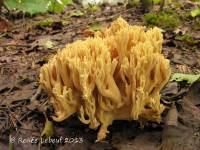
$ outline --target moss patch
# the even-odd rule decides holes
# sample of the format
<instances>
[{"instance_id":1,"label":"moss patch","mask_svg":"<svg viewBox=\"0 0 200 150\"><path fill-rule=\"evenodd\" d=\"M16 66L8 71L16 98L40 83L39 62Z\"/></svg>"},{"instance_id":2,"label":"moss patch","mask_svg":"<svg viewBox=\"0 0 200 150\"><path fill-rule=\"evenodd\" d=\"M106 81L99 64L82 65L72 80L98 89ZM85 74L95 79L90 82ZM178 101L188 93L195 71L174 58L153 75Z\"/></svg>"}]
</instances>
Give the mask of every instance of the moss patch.
<instances>
[{"instance_id":1,"label":"moss patch","mask_svg":"<svg viewBox=\"0 0 200 150\"><path fill-rule=\"evenodd\" d=\"M182 35L177 35L175 38L175 39L186 43L190 45L195 45L199 43L199 41L195 39L190 35L186 34Z\"/></svg>"},{"instance_id":2,"label":"moss patch","mask_svg":"<svg viewBox=\"0 0 200 150\"><path fill-rule=\"evenodd\" d=\"M148 13L144 15L144 19L147 25L152 26L158 26L164 29L173 29L178 26L179 26L180 22L180 20L178 16L178 15L175 14L170 12L171 13L162 12L158 13L152 12L154 13Z\"/></svg>"}]
</instances>

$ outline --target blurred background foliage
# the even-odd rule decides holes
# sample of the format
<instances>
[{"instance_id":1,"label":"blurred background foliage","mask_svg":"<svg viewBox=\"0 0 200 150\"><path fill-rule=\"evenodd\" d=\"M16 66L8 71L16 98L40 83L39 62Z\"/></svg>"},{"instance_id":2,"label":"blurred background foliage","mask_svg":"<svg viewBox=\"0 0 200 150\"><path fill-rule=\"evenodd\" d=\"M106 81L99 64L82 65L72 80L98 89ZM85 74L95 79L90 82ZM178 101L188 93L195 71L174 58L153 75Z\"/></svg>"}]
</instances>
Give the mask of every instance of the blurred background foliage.
<instances>
[{"instance_id":1,"label":"blurred background foliage","mask_svg":"<svg viewBox=\"0 0 200 150\"><path fill-rule=\"evenodd\" d=\"M72 0L5 0L4 3L5 7L9 10L18 10L24 12L31 13L29 14L43 13L47 12L47 11L59 13L60 12L62 12L65 6L72 3Z\"/></svg>"},{"instance_id":2,"label":"blurred background foliage","mask_svg":"<svg viewBox=\"0 0 200 150\"><path fill-rule=\"evenodd\" d=\"M25 13L34 14L40 13L51 12L59 13L63 11L65 7L66 6L73 3L73 0L0 0L4 2L4 6L10 11L15 10L21 11ZM171 3L174 1L172 0L110 0L106 3L116 3L116 1L122 2L125 4L123 5L132 4L137 4L141 3L142 7L143 7L146 9L150 8L152 4ZM197 4L197 7L196 7L191 10L190 11L190 15L193 17L200 16L200 0L189 0L192 2ZM106 2L106 0L74 0L74 2L85 3L89 3L90 8L91 7L94 7L94 5L98 5L104 3L102 2Z\"/></svg>"}]
</instances>

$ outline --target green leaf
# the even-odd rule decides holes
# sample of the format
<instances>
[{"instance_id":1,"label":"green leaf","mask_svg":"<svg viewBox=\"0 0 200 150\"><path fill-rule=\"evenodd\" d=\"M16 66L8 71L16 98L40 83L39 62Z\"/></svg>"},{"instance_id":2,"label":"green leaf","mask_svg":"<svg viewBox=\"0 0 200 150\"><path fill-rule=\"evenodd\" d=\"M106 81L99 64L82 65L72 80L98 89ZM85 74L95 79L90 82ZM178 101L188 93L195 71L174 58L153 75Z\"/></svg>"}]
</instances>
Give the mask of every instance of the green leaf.
<instances>
[{"instance_id":1,"label":"green leaf","mask_svg":"<svg viewBox=\"0 0 200 150\"><path fill-rule=\"evenodd\" d=\"M39 13L43 13L48 11L48 4L49 0L41 0L43 1L37 0L6 0L4 3L9 10L15 10L17 9L21 11L30 13L31 14ZM39 6L38 4L39 2Z\"/></svg>"},{"instance_id":2,"label":"green leaf","mask_svg":"<svg viewBox=\"0 0 200 150\"><path fill-rule=\"evenodd\" d=\"M191 11L191 16L194 17L199 16L200 14L200 8L197 8Z\"/></svg>"},{"instance_id":3,"label":"green leaf","mask_svg":"<svg viewBox=\"0 0 200 150\"><path fill-rule=\"evenodd\" d=\"M153 0L153 3L156 4L160 3L160 0Z\"/></svg>"},{"instance_id":4,"label":"green leaf","mask_svg":"<svg viewBox=\"0 0 200 150\"><path fill-rule=\"evenodd\" d=\"M49 119L46 119L45 126L42 132L41 136L46 138L51 137L54 133L53 122L48 120Z\"/></svg>"},{"instance_id":5,"label":"green leaf","mask_svg":"<svg viewBox=\"0 0 200 150\"><path fill-rule=\"evenodd\" d=\"M174 81L178 82L187 81L188 84L191 84L196 81L200 78L200 74L198 75L186 74L180 73L177 73L173 74L173 75L170 80L170 81Z\"/></svg>"},{"instance_id":6,"label":"green leaf","mask_svg":"<svg viewBox=\"0 0 200 150\"><path fill-rule=\"evenodd\" d=\"M21 11L31 13L29 14L44 13L48 11L55 12L57 13L63 11L65 5L71 4L72 2L72 0L5 0L5 2L4 3L9 10L16 10L16 9Z\"/></svg>"},{"instance_id":7,"label":"green leaf","mask_svg":"<svg viewBox=\"0 0 200 150\"><path fill-rule=\"evenodd\" d=\"M62 12L66 4L67 5L72 3L72 0L50 0L49 10L52 12L56 12L57 13Z\"/></svg>"}]
</instances>

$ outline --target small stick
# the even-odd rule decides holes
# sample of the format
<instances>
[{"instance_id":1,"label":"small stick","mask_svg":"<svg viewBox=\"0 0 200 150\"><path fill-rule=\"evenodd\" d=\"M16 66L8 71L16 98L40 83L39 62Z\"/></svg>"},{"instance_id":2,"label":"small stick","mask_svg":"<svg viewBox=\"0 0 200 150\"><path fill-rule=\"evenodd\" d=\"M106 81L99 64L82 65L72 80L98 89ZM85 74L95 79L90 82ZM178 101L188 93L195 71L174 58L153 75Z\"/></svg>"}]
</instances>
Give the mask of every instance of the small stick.
<instances>
[{"instance_id":1,"label":"small stick","mask_svg":"<svg viewBox=\"0 0 200 150\"><path fill-rule=\"evenodd\" d=\"M11 46L20 47L31 47L31 45L23 44L3 44L5 45L0 45L0 47L4 47L2 48Z\"/></svg>"},{"instance_id":2,"label":"small stick","mask_svg":"<svg viewBox=\"0 0 200 150\"><path fill-rule=\"evenodd\" d=\"M160 11L162 11L164 7L165 3L165 0L161 0L160 5Z\"/></svg>"},{"instance_id":3,"label":"small stick","mask_svg":"<svg viewBox=\"0 0 200 150\"><path fill-rule=\"evenodd\" d=\"M31 97L30 102L34 102L32 101L37 100L37 98L41 95L42 89L40 85L37 89L36 93Z\"/></svg>"}]
</instances>

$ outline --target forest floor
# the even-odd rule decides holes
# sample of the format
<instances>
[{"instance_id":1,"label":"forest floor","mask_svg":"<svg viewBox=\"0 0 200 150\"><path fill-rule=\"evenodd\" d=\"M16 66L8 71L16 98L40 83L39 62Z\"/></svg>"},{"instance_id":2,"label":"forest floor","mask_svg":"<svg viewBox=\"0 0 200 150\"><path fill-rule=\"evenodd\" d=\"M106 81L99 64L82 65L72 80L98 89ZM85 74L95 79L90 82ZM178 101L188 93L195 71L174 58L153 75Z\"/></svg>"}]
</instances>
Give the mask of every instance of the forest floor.
<instances>
[{"instance_id":1,"label":"forest floor","mask_svg":"<svg viewBox=\"0 0 200 150\"><path fill-rule=\"evenodd\" d=\"M160 149L171 150L200 150L200 83L198 82L190 86L185 83L169 82L162 93L162 96L176 103L177 112L173 110L172 115L166 120L161 122L161 124L153 123L148 123L143 129L139 128L139 123L132 121L115 121L109 128L110 132L105 140L102 142L95 143L97 131L88 128L88 126L81 123L75 115L60 123L54 123L55 131L55 138L63 137L64 138L82 138L84 142L80 143L44 144L39 143L33 144L28 141L18 141L20 138L26 140L31 139L36 139L40 140L40 136L45 124L44 107L48 100L47 94L43 91L36 100L31 101L31 99L38 89L38 79L40 67L47 62L50 57L59 49L65 47L65 45L79 39L84 39L93 34L93 30L98 30L99 28L109 26L111 22L120 16L133 25L146 25L141 8L135 7L125 8L121 6L115 6L111 7L107 6L101 7L101 11L80 13L84 9L77 5L68 6L64 13L58 14L47 14L32 16L24 16L19 13L15 14L4 14L10 23L6 23L0 20L0 29L2 29L0 36L0 149L8 149L8 145L13 146L9 141L9 137L15 138L14 149L51 149L83 150L87 149L94 150L112 150L116 149L125 150L156 150ZM171 29L163 29L164 40L163 47L163 52L166 58L170 60L172 71L185 73L196 74L200 73L200 18L194 18L184 15L192 5L184 2L179 8L174 9L175 13L179 14L181 23L178 26ZM175 123L169 124L170 120L174 120Z\"/></svg>"}]
</instances>

